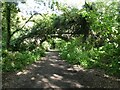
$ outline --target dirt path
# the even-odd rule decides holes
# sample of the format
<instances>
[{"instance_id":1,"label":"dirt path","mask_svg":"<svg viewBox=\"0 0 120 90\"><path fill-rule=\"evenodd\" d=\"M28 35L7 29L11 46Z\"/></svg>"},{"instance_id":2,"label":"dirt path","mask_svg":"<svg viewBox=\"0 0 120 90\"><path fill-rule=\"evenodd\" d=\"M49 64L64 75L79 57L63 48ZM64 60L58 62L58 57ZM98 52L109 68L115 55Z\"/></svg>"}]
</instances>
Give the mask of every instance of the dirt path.
<instances>
[{"instance_id":1,"label":"dirt path","mask_svg":"<svg viewBox=\"0 0 120 90\"><path fill-rule=\"evenodd\" d=\"M95 88L93 87L100 88L120 88L120 82L116 81L106 77L104 77L104 73L97 70L97 71L92 69L86 70L79 66L73 65L68 64L68 63L63 60L60 59L59 54L57 51L51 51L46 53L47 54L46 57L43 57L42 60L38 61L33 64L29 66L24 70L20 72L13 73L11 74L7 73L7 77L6 75L3 75L3 88L61 88L59 89L66 88Z\"/></svg>"}]
</instances>

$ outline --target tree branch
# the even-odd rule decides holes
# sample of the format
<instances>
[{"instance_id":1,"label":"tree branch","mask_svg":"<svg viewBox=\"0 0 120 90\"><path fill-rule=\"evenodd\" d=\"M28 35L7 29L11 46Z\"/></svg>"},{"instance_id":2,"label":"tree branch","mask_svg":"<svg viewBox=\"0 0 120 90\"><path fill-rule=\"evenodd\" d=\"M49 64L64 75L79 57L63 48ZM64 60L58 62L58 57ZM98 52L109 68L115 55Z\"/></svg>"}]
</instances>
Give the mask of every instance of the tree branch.
<instances>
[{"instance_id":1,"label":"tree branch","mask_svg":"<svg viewBox=\"0 0 120 90\"><path fill-rule=\"evenodd\" d=\"M16 31L15 31L10 35L12 36L17 32L24 28L26 24L30 21L31 17L32 19L34 15L39 14L42 16L42 14L38 13L34 13L36 14L31 15L29 18L20 29L16 29Z\"/></svg>"}]
</instances>

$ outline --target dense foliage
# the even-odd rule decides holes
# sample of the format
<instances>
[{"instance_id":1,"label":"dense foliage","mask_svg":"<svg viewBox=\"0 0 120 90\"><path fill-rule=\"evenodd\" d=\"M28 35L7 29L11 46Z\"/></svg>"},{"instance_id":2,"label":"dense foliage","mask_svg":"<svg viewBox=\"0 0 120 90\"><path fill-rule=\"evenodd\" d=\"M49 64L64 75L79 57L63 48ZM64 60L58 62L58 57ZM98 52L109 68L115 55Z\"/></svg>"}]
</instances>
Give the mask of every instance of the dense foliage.
<instances>
[{"instance_id":1,"label":"dense foliage","mask_svg":"<svg viewBox=\"0 0 120 90\"><path fill-rule=\"evenodd\" d=\"M3 58L2 63L2 67L3 71L8 72L9 71L13 72L12 71L20 70L24 69L27 65L31 64L36 61L39 60L43 55L44 57L44 50L43 50L38 47L39 48L37 48L30 52L31 51L25 51L17 52L19 51L13 52L9 51L9 52L6 50L5 49L2 53L2 60Z\"/></svg>"},{"instance_id":2,"label":"dense foliage","mask_svg":"<svg viewBox=\"0 0 120 90\"><path fill-rule=\"evenodd\" d=\"M111 75L115 75L119 77L120 69L120 25L119 27L120 19L120 9L118 1L114 2L110 1L109 3L99 2L85 3L84 7L81 9L74 8L65 6L58 3L53 2L51 9L54 10L52 7L57 5L58 10L62 11L63 13L59 15L55 14L49 14L35 13L33 14L29 17L23 17L19 15L20 11L18 7L17 9L16 3L3 3L3 8L2 6L3 11L2 16L3 16L2 20L3 40L2 44L3 50L2 49L3 63L3 71L13 71L21 69L25 66L37 60L43 55L45 50L50 50L48 49L57 47L56 48L60 49L60 53L61 57L65 59L69 62L75 64L79 64L86 68L95 68L104 69L107 73ZM33 23L33 26L29 27L25 24L30 23L28 22Z\"/></svg>"},{"instance_id":3,"label":"dense foliage","mask_svg":"<svg viewBox=\"0 0 120 90\"><path fill-rule=\"evenodd\" d=\"M43 56L45 55L44 50L40 45L36 45L34 42L30 42L33 40L29 40L28 42L23 41L25 42L23 43L18 47L13 48L13 47L11 46L15 44L14 39L18 38L19 37L27 31L27 28L25 26L27 22L28 22L31 17L27 20L24 20L20 21L20 17L21 18L18 14L19 12L19 8L17 8L16 3L15 3L5 2L7 3L3 3L3 6L2 9L3 10L2 17L3 15L2 20L2 31L3 29L2 38L2 68L3 72L6 72L20 70L27 66L27 65L31 64L37 60L38 60ZM25 24L20 24L23 23ZM18 42L17 40L16 42Z\"/></svg>"},{"instance_id":4,"label":"dense foliage","mask_svg":"<svg viewBox=\"0 0 120 90\"><path fill-rule=\"evenodd\" d=\"M112 75L115 75L120 77L119 72L120 74L120 59L119 36L120 36L119 29L118 24L119 26L118 17L119 14L118 9L118 3L114 2L113 2L108 5L107 5L103 3L99 3L95 4L97 6L94 6L94 10L87 12L85 11L82 13L88 16L87 20L91 22L91 30L90 34L85 43L82 43L81 38L82 37L74 38L69 42L61 42L60 46L61 54L62 57L67 60L71 63L77 64L81 64L83 66L87 68L99 68L103 69L108 73ZM104 10L101 10L102 9Z\"/></svg>"}]
</instances>

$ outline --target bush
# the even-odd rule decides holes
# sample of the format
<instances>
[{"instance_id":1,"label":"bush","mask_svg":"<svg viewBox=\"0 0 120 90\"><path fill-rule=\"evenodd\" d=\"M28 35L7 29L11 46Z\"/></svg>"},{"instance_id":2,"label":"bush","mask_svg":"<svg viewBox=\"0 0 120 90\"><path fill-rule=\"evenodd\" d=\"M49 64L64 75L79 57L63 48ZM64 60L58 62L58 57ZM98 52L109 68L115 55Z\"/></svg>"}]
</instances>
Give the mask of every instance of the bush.
<instances>
[{"instance_id":1,"label":"bush","mask_svg":"<svg viewBox=\"0 0 120 90\"><path fill-rule=\"evenodd\" d=\"M118 48L116 48L116 45L110 43L106 43L105 45L98 48L92 47L91 47L89 43L85 43L83 44L78 42L79 40L79 38L75 38L77 39L74 39L69 42L64 43L64 45L61 45L60 48L61 53L60 54L62 58L67 60L69 62L73 64L79 64L86 68L97 68L105 70L107 74L119 76L120 70L120 57Z\"/></svg>"},{"instance_id":2,"label":"bush","mask_svg":"<svg viewBox=\"0 0 120 90\"><path fill-rule=\"evenodd\" d=\"M23 69L25 66L30 64L34 62L35 61L40 59L40 57L45 55L44 50L42 50L41 48L38 48L34 49L34 50L30 52L31 51L27 51L17 52L19 51L13 52L5 50L2 51L2 57L3 55L2 62L2 69L4 72L8 71L6 72L10 71L14 71Z\"/></svg>"}]
</instances>

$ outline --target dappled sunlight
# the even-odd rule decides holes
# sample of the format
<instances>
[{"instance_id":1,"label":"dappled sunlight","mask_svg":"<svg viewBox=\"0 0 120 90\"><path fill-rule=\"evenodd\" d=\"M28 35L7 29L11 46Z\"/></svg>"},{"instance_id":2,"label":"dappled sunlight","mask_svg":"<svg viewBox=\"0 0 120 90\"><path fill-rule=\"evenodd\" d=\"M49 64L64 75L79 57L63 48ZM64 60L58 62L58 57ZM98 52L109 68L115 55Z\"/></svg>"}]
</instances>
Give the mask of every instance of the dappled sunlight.
<instances>
[{"instance_id":1,"label":"dappled sunlight","mask_svg":"<svg viewBox=\"0 0 120 90\"><path fill-rule=\"evenodd\" d=\"M51 56L51 59L58 59L58 56Z\"/></svg>"},{"instance_id":2,"label":"dappled sunlight","mask_svg":"<svg viewBox=\"0 0 120 90\"><path fill-rule=\"evenodd\" d=\"M63 66L62 66L58 66L62 69L66 68Z\"/></svg>"},{"instance_id":3,"label":"dappled sunlight","mask_svg":"<svg viewBox=\"0 0 120 90\"><path fill-rule=\"evenodd\" d=\"M51 84L51 86L49 87L54 88L58 88L56 89L61 88L55 85Z\"/></svg>"},{"instance_id":4,"label":"dappled sunlight","mask_svg":"<svg viewBox=\"0 0 120 90\"><path fill-rule=\"evenodd\" d=\"M62 80L64 78L61 76L56 74L52 74L54 75L50 77L51 79L58 80Z\"/></svg>"},{"instance_id":5,"label":"dappled sunlight","mask_svg":"<svg viewBox=\"0 0 120 90\"><path fill-rule=\"evenodd\" d=\"M3 32L2 37L2 50L0 49L2 57L3 85L4 88L51 88L49 89L58 88L102 88L116 88L120 87L120 64L120 38L119 36L120 32L118 27L120 26L119 23L120 19L119 15L120 11L119 10L120 8L118 0L99 0L101 1L95 0L31 0L15 1L9 2L4 1L1 3L2 7L1 16L2 14L2 26Z\"/></svg>"},{"instance_id":6,"label":"dappled sunlight","mask_svg":"<svg viewBox=\"0 0 120 90\"><path fill-rule=\"evenodd\" d=\"M58 62L58 59L55 59L49 58L49 61L54 62Z\"/></svg>"},{"instance_id":7,"label":"dappled sunlight","mask_svg":"<svg viewBox=\"0 0 120 90\"><path fill-rule=\"evenodd\" d=\"M41 60L47 60L47 58L46 57L42 57Z\"/></svg>"},{"instance_id":8,"label":"dappled sunlight","mask_svg":"<svg viewBox=\"0 0 120 90\"><path fill-rule=\"evenodd\" d=\"M79 65L74 65L71 67L66 69L69 71L77 71L75 72L81 71L85 72L86 70L82 67Z\"/></svg>"},{"instance_id":9,"label":"dappled sunlight","mask_svg":"<svg viewBox=\"0 0 120 90\"><path fill-rule=\"evenodd\" d=\"M22 72L19 72L15 75L19 75L18 76L22 74Z\"/></svg>"},{"instance_id":10,"label":"dappled sunlight","mask_svg":"<svg viewBox=\"0 0 120 90\"><path fill-rule=\"evenodd\" d=\"M55 67L59 66L56 64L52 64L52 63L50 65Z\"/></svg>"},{"instance_id":11,"label":"dappled sunlight","mask_svg":"<svg viewBox=\"0 0 120 90\"><path fill-rule=\"evenodd\" d=\"M47 78L43 78L41 81L37 81L36 84L39 86L43 85L41 86L44 88L61 88L51 83L50 82Z\"/></svg>"},{"instance_id":12,"label":"dappled sunlight","mask_svg":"<svg viewBox=\"0 0 120 90\"><path fill-rule=\"evenodd\" d=\"M43 82L41 81L37 81L37 84L41 84Z\"/></svg>"},{"instance_id":13,"label":"dappled sunlight","mask_svg":"<svg viewBox=\"0 0 120 90\"><path fill-rule=\"evenodd\" d=\"M31 65L36 68L36 67L40 67L40 66L33 64Z\"/></svg>"},{"instance_id":14,"label":"dappled sunlight","mask_svg":"<svg viewBox=\"0 0 120 90\"><path fill-rule=\"evenodd\" d=\"M84 86L77 82L73 81L71 85L72 86L78 88L84 88ZM70 80L67 80L63 82L70 83L72 82Z\"/></svg>"},{"instance_id":15,"label":"dappled sunlight","mask_svg":"<svg viewBox=\"0 0 120 90\"><path fill-rule=\"evenodd\" d=\"M58 67L64 70L65 66L64 65L56 64L51 63L50 65L54 67L57 67L60 66Z\"/></svg>"},{"instance_id":16,"label":"dappled sunlight","mask_svg":"<svg viewBox=\"0 0 120 90\"><path fill-rule=\"evenodd\" d=\"M37 67L37 65L33 64L32 65L32 66Z\"/></svg>"},{"instance_id":17,"label":"dappled sunlight","mask_svg":"<svg viewBox=\"0 0 120 90\"><path fill-rule=\"evenodd\" d=\"M35 80L35 77L32 77L31 80Z\"/></svg>"},{"instance_id":18,"label":"dappled sunlight","mask_svg":"<svg viewBox=\"0 0 120 90\"><path fill-rule=\"evenodd\" d=\"M42 81L45 82L49 82L47 78L42 78Z\"/></svg>"},{"instance_id":19,"label":"dappled sunlight","mask_svg":"<svg viewBox=\"0 0 120 90\"><path fill-rule=\"evenodd\" d=\"M31 72L27 70L23 70L21 73L21 71L16 74L16 75L20 76L18 75L25 75Z\"/></svg>"},{"instance_id":20,"label":"dappled sunlight","mask_svg":"<svg viewBox=\"0 0 120 90\"><path fill-rule=\"evenodd\" d=\"M70 71L75 70L73 68L69 68L66 70Z\"/></svg>"},{"instance_id":21,"label":"dappled sunlight","mask_svg":"<svg viewBox=\"0 0 120 90\"><path fill-rule=\"evenodd\" d=\"M74 82L73 85L75 87L79 88L83 88L84 86L78 83Z\"/></svg>"},{"instance_id":22,"label":"dappled sunlight","mask_svg":"<svg viewBox=\"0 0 120 90\"><path fill-rule=\"evenodd\" d=\"M45 56L47 57L42 58L42 61L40 62L36 62L31 65L28 68L27 66L27 70L23 70L23 71L17 73L16 76L12 76L14 77L14 81L11 82L11 81L7 83L11 83L11 85L13 84L12 83L16 82L16 84L12 86L10 87L16 87L21 88L25 87L34 88L45 88L43 89L50 88L60 88L58 89L67 88L82 88L86 87L88 88L95 87L94 84L95 82L98 88L99 87L103 87L104 85L99 82L105 82L103 83L109 82L109 79L105 78L107 79L105 80L100 77L96 76L96 71L92 69L91 69L88 71L78 65L70 65L66 62L62 60L56 59L50 59L54 57L51 56L58 57L58 52L53 51L52 53L49 53ZM117 84L116 82L116 86L117 88ZM106 83L106 87L108 87L107 85ZM33 69L30 69L31 68Z\"/></svg>"},{"instance_id":23,"label":"dappled sunlight","mask_svg":"<svg viewBox=\"0 0 120 90\"><path fill-rule=\"evenodd\" d=\"M73 69L77 71L83 70L81 71L86 71L84 68L79 65L73 65Z\"/></svg>"}]
</instances>

